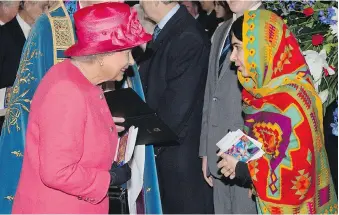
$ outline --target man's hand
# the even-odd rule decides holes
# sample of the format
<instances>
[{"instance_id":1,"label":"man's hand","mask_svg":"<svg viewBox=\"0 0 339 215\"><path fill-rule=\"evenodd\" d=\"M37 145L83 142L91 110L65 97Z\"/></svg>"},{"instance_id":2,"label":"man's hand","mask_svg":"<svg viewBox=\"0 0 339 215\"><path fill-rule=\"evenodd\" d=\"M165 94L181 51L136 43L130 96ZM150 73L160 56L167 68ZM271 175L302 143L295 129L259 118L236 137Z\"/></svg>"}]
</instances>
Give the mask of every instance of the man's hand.
<instances>
[{"instance_id":1,"label":"man's hand","mask_svg":"<svg viewBox=\"0 0 339 215\"><path fill-rule=\"evenodd\" d=\"M121 117L113 117L113 120L116 126L116 128L118 133L123 131L126 129L122 126L120 126L115 123L121 123L125 122L125 119Z\"/></svg>"},{"instance_id":2,"label":"man's hand","mask_svg":"<svg viewBox=\"0 0 339 215\"><path fill-rule=\"evenodd\" d=\"M202 170L205 181L209 184L209 186L213 187L213 180L212 176L207 176L207 156L203 156L202 159Z\"/></svg>"}]
</instances>

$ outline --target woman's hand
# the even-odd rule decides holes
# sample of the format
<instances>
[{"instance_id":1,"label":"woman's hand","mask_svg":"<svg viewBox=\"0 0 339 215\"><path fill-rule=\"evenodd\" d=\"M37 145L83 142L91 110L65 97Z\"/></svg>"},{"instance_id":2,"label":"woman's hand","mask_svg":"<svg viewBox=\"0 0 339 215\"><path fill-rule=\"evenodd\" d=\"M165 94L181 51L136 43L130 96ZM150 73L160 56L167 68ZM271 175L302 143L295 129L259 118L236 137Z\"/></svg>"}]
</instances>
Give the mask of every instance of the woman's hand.
<instances>
[{"instance_id":1,"label":"woman's hand","mask_svg":"<svg viewBox=\"0 0 339 215\"><path fill-rule=\"evenodd\" d=\"M122 126L120 126L115 123L121 123L125 122L125 119L121 117L113 117L113 120L116 126L116 128L118 133L123 131L126 129Z\"/></svg>"},{"instance_id":2,"label":"woman's hand","mask_svg":"<svg viewBox=\"0 0 339 215\"><path fill-rule=\"evenodd\" d=\"M130 180L131 176L131 170L128 164L127 163L120 167L117 166L115 161L112 165L110 172L111 178L110 185L113 186L119 186L125 183L129 180Z\"/></svg>"},{"instance_id":3,"label":"woman's hand","mask_svg":"<svg viewBox=\"0 0 339 215\"><path fill-rule=\"evenodd\" d=\"M217 167L221 169L221 173L226 177L230 177L231 179L235 178L235 169L238 162L238 160L232 156L224 153L225 152L219 152L218 155L223 159L218 163Z\"/></svg>"}]
</instances>

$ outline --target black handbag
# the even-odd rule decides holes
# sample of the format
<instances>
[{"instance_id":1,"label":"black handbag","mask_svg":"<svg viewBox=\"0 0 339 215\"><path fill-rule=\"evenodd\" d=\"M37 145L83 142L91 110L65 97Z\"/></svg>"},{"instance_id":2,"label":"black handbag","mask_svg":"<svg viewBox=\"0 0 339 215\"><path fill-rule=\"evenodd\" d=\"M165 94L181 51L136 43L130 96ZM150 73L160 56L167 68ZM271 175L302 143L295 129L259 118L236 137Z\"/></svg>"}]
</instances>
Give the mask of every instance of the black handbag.
<instances>
[{"instance_id":1,"label":"black handbag","mask_svg":"<svg viewBox=\"0 0 339 215\"><path fill-rule=\"evenodd\" d=\"M129 214L128 202L127 195L127 189L120 187L119 187L114 186L110 187L108 192L109 202L109 214Z\"/></svg>"}]
</instances>

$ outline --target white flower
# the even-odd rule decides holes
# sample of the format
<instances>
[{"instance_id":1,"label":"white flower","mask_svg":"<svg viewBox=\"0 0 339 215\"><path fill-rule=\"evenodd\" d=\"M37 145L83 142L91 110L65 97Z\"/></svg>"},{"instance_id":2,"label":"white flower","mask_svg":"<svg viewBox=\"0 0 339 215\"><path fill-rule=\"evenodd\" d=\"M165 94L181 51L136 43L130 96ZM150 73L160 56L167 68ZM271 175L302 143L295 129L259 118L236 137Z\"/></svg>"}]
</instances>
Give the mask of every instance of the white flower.
<instances>
[{"instance_id":1,"label":"white flower","mask_svg":"<svg viewBox=\"0 0 339 215\"><path fill-rule=\"evenodd\" d=\"M333 33L336 37L338 34L338 27L337 22L336 24L330 25L331 31L332 29L332 35Z\"/></svg>"},{"instance_id":2,"label":"white flower","mask_svg":"<svg viewBox=\"0 0 339 215\"><path fill-rule=\"evenodd\" d=\"M329 93L328 89L327 89L323 91L318 94L323 104L327 99L329 94Z\"/></svg>"},{"instance_id":3,"label":"white flower","mask_svg":"<svg viewBox=\"0 0 339 215\"><path fill-rule=\"evenodd\" d=\"M337 36L338 32L338 26L337 22L335 24L331 24L330 27L332 31L332 35L333 34ZM334 8L335 14L336 15L332 16L332 17L331 19L336 21L338 21L338 9L336 7L332 7L333 10Z\"/></svg>"},{"instance_id":4,"label":"white flower","mask_svg":"<svg viewBox=\"0 0 339 215\"><path fill-rule=\"evenodd\" d=\"M303 52L306 61L314 80L314 85L317 92L318 92L318 88L321 82L322 78L323 71L324 67L328 71L329 75L334 75L335 73L335 71L330 67L329 66L327 60L326 62L327 54L326 56L326 52L324 49L320 51L320 53L317 52L312 50L308 50Z\"/></svg>"}]
</instances>

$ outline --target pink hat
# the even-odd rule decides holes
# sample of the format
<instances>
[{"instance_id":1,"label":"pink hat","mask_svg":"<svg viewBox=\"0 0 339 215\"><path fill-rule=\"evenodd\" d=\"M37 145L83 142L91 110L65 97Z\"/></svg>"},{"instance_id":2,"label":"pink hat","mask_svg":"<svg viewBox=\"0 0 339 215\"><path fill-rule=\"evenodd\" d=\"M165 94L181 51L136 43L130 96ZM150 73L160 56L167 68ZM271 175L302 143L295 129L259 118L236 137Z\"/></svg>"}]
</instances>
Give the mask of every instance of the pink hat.
<instances>
[{"instance_id":1,"label":"pink hat","mask_svg":"<svg viewBox=\"0 0 339 215\"><path fill-rule=\"evenodd\" d=\"M148 42L152 39L151 35L146 33L138 20L136 11L128 5L124 3L111 2L109 3L103 3L97 4L81 9L74 14L74 17L77 37L78 39L77 43L72 46L65 51L65 56L84 56L124 50L132 48Z\"/></svg>"}]
</instances>

